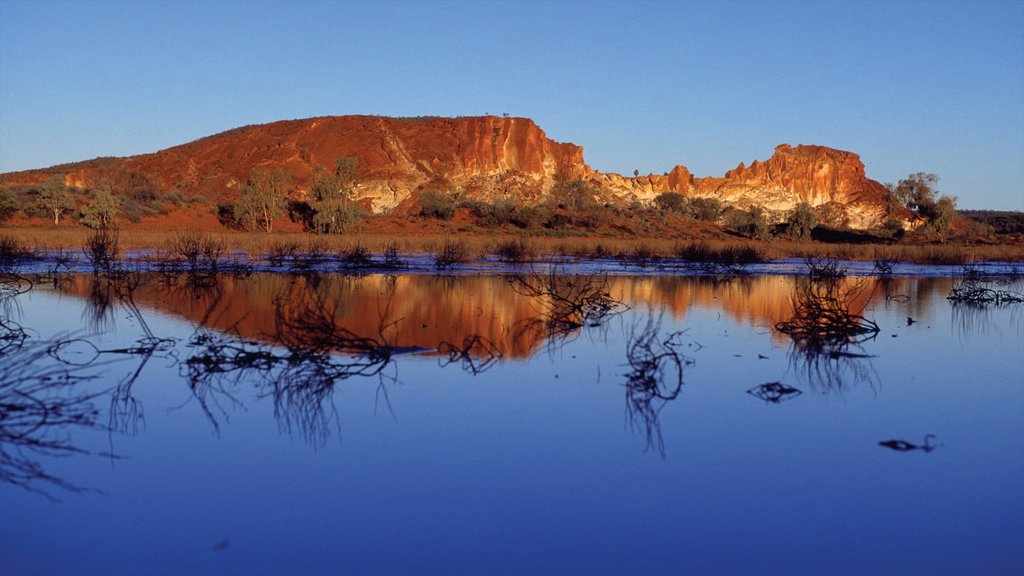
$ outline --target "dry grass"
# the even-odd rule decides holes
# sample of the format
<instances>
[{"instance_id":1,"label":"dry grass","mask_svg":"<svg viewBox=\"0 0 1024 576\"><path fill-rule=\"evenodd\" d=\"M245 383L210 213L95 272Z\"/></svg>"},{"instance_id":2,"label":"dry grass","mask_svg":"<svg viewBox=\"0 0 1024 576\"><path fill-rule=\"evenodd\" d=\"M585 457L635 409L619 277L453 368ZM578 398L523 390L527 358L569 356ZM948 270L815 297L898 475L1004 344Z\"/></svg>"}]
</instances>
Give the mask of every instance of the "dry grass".
<instances>
[{"instance_id":1,"label":"dry grass","mask_svg":"<svg viewBox=\"0 0 1024 576\"><path fill-rule=\"evenodd\" d=\"M1024 262L1024 245L904 244L878 245L833 244L782 239L768 242L742 239L710 239L701 241L714 250L753 248L769 260L788 258L834 258L842 260L874 261L879 250L897 261L927 264L961 264L974 261L1001 261ZM313 240L331 252L340 253L357 243L374 253L383 253L389 245L400 253L436 253L450 234L414 235L393 235L366 233L323 235L294 232L276 232L272 234L231 231L216 234L228 249L245 251L255 258L270 251L271 247L290 244L306 246ZM556 255L580 258L613 258L618 255L640 254L653 258L673 257L680 240L671 238L623 238L537 235L528 237L533 252L539 256ZM34 248L81 247L90 233L87 229L69 226L52 228L26 227L5 227L4 233L23 245ZM125 250L169 246L177 235L176 231L125 230L120 233L121 248ZM457 237L470 255L493 254L497 243L517 240L521 235L479 235L460 233Z\"/></svg>"}]
</instances>

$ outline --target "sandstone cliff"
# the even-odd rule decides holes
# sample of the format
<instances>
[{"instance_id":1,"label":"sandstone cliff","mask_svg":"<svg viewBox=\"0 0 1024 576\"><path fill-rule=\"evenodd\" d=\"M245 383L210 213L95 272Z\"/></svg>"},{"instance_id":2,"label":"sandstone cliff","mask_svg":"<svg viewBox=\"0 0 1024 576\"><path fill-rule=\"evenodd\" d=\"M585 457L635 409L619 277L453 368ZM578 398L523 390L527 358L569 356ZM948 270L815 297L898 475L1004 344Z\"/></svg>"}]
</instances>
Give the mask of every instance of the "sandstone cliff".
<instances>
[{"instance_id":1,"label":"sandstone cliff","mask_svg":"<svg viewBox=\"0 0 1024 576\"><path fill-rule=\"evenodd\" d=\"M885 217L885 188L866 177L859 155L820 146L778 146L770 159L740 166L721 177L695 178L685 166L677 166L666 174L632 177L595 171L584 163L582 146L552 141L532 120L524 118L474 117L450 118L391 118L368 116L339 116L277 122L239 128L158 152L125 158L109 158L0 176L0 184L34 183L63 171L70 186L89 188L102 182L119 183L143 180L160 189L201 194L216 200L229 200L253 168L282 168L292 175L300 198L316 166L331 166L337 158L352 156L359 158L360 183L355 196L377 213L392 210L426 188L464 192L469 197L509 196L526 201L539 201L560 179L584 179L597 186L599 200L619 203L650 202L661 192L674 191L689 197L711 197L744 208L757 204L780 217L803 200L831 215L834 224L863 229L879 225Z\"/></svg>"}]
</instances>

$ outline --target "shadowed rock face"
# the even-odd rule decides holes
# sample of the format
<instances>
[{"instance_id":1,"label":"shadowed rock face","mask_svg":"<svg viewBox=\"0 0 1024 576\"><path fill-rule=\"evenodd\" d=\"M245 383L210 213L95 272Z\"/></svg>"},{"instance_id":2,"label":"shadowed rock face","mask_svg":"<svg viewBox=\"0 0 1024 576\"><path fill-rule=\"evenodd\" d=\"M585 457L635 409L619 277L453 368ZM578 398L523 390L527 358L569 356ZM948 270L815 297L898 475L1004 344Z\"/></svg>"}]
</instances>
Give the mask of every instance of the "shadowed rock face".
<instances>
[{"instance_id":1,"label":"shadowed rock face","mask_svg":"<svg viewBox=\"0 0 1024 576\"><path fill-rule=\"evenodd\" d=\"M293 178L301 198L317 166L331 167L339 157L358 157L360 180L355 196L378 213L412 203L421 189L460 190L470 197L509 196L530 202L543 198L560 179L586 179L598 187L600 200L615 202L650 201L662 192L673 191L689 196L713 197L743 208L756 204L774 212L787 212L803 200L814 206L827 205L838 221L832 223L862 229L880 224L885 215L885 188L866 177L859 155L820 146L778 146L770 160L740 166L721 177L695 178L685 166L677 166L665 175L631 177L595 171L584 163L582 146L552 141L531 119L494 117L426 118L391 118L367 116L343 116L284 121L239 128L151 154L122 158L107 158L46 169L2 175L2 184L35 183L54 173L64 172L70 186L89 187L102 182L120 183L144 178L162 188L201 192L214 199L230 199L253 168L285 169Z\"/></svg>"}]
</instances>

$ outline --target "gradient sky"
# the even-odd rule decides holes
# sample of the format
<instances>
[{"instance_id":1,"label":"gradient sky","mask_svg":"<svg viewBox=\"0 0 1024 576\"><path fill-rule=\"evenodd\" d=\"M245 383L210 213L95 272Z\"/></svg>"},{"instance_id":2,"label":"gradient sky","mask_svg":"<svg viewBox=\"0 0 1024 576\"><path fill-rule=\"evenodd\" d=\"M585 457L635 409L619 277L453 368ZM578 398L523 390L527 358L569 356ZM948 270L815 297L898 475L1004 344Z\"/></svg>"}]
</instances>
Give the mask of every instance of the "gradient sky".
<instances>
[{"instance_id":1,"label":"gradient sky","mask_svg":"<svg viewBox=\"0 0 1024 576\"><path fill-rule=\"evenodd\" d=\"M0 2L0 171L12 171L92 158L151 152L242 125L323 115L374 114L393 116L508 114L533 118L553 139L584 145L586 162L600 171L660 173L684 163L696 176L720 175L740 162L769 158L776 144L820 144L860 153L869 177L886 183L920 170L940 175L939 192L958 196L960 207L1024 210L1024 2L628 2L283 3L213 2Z\"/></svg>"}]
</instances>

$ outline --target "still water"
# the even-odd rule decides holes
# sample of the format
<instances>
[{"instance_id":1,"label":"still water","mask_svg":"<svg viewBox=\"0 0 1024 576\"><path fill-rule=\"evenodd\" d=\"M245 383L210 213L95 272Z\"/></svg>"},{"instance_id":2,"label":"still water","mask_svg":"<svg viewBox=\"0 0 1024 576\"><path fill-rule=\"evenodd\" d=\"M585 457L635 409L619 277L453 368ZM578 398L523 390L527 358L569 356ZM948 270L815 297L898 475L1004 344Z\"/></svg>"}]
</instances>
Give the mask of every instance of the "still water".
<instances>
[{"instance_id":1,"label":"still water","mask_svg":"<svg viewBox=\"0 0 1024 576\"><path fill-rule=\"evenodd\" d=\"M872 329L840 342L797 341L775 327L794 318L794 303L810 281L795 276L562 278L481 276L259 274L194 282L140 275L115 283L75 275L58 289L43 285L3 298L0 366L0 572L13 575L118 574L1024 574L1024 305L964 307L947 301L954 278L851 278L834 287L845 312ZM560 315L559 294L579 303L588 290L607 296Z\"/></svg>"}]
</instances>

